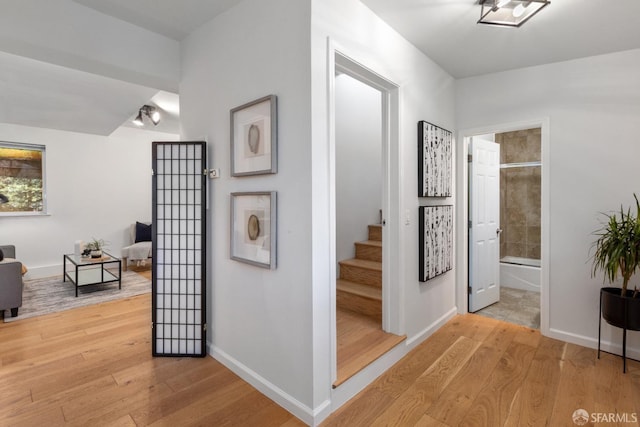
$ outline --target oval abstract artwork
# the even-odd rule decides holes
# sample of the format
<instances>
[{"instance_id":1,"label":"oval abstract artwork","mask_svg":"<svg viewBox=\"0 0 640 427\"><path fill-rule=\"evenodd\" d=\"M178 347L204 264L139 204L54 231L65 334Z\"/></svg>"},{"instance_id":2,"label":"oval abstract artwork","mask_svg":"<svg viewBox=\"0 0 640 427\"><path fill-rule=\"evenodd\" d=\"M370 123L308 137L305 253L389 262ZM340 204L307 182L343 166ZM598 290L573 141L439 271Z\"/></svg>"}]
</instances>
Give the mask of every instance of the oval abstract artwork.
<instances>
[{"instance_id":1,"label":"oval abstract artwork","mask_svg":"<svg viewBox=\"0 0 640 427\"><path fill-rule=\"evenodd\" d=\"M254 241L259 237L260 233L260 225L259 220L257 216L252 214L249 218L248 221L247 228L248 236L250 240Z\"/></svg>"}]
</instances>

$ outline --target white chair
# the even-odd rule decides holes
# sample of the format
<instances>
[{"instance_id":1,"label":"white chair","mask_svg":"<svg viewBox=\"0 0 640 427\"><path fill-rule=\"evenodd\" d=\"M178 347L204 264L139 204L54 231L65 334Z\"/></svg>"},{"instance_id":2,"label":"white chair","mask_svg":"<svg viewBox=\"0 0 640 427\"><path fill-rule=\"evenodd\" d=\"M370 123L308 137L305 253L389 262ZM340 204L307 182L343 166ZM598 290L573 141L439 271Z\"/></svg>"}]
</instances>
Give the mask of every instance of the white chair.
<instances>
[{"instance_id":1,"label":"white chair","mask_svg":"<svg viewBox=\"0 0 640 427\"><path fill-rule=\"evenodd\" d=\"M143 223L138 222L130 226L130 236L132 244L123 248L121 252L123 270L128 271L128 261L136 262L137 265L144 265L148 260L150 263L152 256L152 248L151 233L150 229L151 223L147 222Z\"/></svg>"}]
</instances>

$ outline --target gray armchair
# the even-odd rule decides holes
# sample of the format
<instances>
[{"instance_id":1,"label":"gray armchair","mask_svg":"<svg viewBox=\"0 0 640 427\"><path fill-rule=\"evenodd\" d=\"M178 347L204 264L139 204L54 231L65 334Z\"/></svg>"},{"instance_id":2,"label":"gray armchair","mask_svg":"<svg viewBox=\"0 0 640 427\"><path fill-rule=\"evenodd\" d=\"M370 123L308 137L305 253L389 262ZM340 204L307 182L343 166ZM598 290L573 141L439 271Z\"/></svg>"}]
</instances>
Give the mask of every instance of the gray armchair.
<instances>
[{"instance_id":1,"label":"gray armchair","mask_svg":"<svg viewBox=\"0 0 640 427\"><path fill-rule=\"evenodd\" d=\"M15 247L12 245L0 245L2 251L5 259L0 262L0 311L11 310L12 317L18 316L18 310L22 305L23 284L22 277L22 265L20 261L15 260Z\"/></svg>"}]
</instances>

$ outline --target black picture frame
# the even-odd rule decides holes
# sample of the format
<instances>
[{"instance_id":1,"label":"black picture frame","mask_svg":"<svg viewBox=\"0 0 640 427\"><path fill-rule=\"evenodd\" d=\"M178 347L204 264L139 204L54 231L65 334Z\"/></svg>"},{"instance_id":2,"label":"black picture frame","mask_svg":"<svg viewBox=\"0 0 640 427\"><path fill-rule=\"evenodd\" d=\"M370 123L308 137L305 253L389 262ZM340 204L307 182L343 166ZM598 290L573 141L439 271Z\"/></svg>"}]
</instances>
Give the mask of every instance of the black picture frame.
<instances>
[{"instance_id":1,"label":"black picture frame","mask_svg":"<svg viewBox=\"0 0 640 427\"><path fill-rule=\"evenodd\" d=\"M452 132L426 121L418 121L418 197L451 197L452 193L452 144L453 136Z\"/></svg>"},{"instance_id":2,"label":"black picture frame","mask_svg":"<svg viewBox=\"0 0 640 427\"><path fill-rule=\"evenodd\" d=\"M453 211L453 205L441 205L437 206L419 206L419 281L425 282L443 274L452 269L452 264L454 247L453 234L453 224L454 220Z\"/></svg>"}]
</instances>

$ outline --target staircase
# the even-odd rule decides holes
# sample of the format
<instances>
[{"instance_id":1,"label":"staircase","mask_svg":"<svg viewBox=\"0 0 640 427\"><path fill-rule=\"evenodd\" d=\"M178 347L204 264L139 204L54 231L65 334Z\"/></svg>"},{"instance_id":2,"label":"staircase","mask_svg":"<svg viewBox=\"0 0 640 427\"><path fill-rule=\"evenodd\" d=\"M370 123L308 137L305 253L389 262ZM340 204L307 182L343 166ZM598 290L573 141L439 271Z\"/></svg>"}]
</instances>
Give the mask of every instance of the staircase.
<instances>
[{"instance_id":1,"label":"staircase","mask_svg":"<svg viewBox=\"0 0 640 427\"><path fill-rule=\"evenodd\" d=\"M354 243L357 257L339 262L340 268L340 276L336 283L337 295L336 307L370 317L381 325L382 319L382 225L368 225L368 241Z\"/></svg>"}]
</instances>

